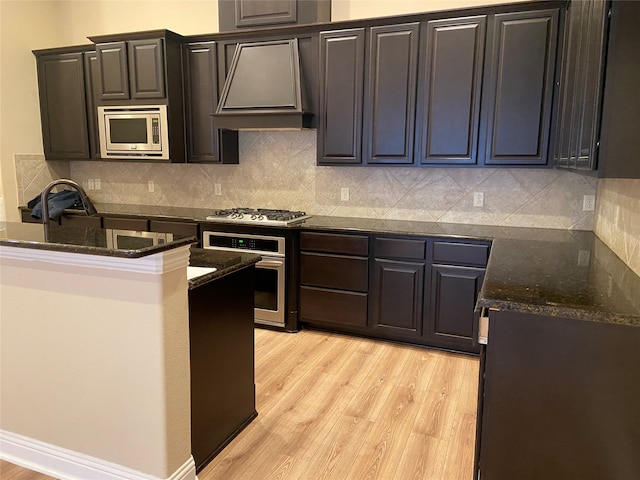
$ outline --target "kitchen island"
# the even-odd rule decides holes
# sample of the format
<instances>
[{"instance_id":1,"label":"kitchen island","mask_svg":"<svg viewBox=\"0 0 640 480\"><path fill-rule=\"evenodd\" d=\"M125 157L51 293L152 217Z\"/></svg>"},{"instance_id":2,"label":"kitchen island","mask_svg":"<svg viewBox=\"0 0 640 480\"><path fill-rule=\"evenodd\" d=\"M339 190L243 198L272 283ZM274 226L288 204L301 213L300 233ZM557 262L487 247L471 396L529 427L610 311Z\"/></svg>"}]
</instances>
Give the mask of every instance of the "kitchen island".
<instances>
[{"instance_id":1,"label":"kitchen island","mask_svg":"<svg viewBox=\"0 0 640 480\"><path fill-rule=\"evenodd\" d=\"M191 424L189 307L190 293L250 268L261 257L254 255L234 259L211 256L197 259L195 266L208 269L206 275L188 280L186 274L194 237L177 238L164 244L135 250L108 249L103 229L49 226L49 241L45 243L42 225L5 223L0 234L2 360L2 407L0 439L3 458L53 476L100 479L194 479L196 470L191 445ZM252 284L245 284L246 296L251 297ZM253 349L252 337L245 349Z\"/></svg>"}]
</instances>

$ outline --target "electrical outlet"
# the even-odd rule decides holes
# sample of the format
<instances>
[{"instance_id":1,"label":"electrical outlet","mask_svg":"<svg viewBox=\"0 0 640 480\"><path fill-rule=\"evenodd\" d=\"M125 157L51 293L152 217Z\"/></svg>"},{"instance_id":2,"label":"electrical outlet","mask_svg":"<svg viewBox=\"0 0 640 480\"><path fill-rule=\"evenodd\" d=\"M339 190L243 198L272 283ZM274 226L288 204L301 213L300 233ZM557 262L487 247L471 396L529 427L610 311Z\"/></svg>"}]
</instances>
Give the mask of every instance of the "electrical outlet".
<instances>
[{"instance_id":1,"label":"electrical outlet","mask_svg":"<svg viewBox=\"0 0 640 480\"><path fill-rule=\"evenodd\" d=\"M577 265L583 267L588 267L590 263L590 257L591 253L590 250L579 250L578 255Z\"/></svg>"},{"instance_id":2,"label":"electrical outlet","mask_svg":"<svg viewBox=\"0 0 640 480\"><path fill-rule=\"evenodd\" d=\"M584 195L583 198L583 211L594 211L595 209L595 195Z\"/></svg>"},{"instance_id":3,"label":"electrical outlet","mask_svg":"<svg viewBox=\"0 0 640 480\"><path fill-rule=\"evenodd\" d=\"M349 201L350 194L349 192L349 188L344 187L342 188L341 189L341 201Z\"/></svg>"},{"instance_id":4,"label":"electrical outlet","mask_svg":"<svg viewBox=\"0 0 640 480\"><path fill-rule=\"evenodd\" d=\"M476 207L483 207L484 203L484 193L482 192L474 192L473 201L473 206Z\"/></svg>"},{"instance_id":5,"label":"electrical outlet","mask_svg":"<svg viewBox=\"0 0 640 480\"><path fill-rule=\"evenodd\" d=\"M94 179L94 184L95 190L101 190L101 180L99 179Z\"/></svg>"},{"instance_id":6,"label":"electrical outlet","mask_svg":"<svg viewBox=\"0 0 640 480\"><path fill-rule=\"evenodd\" d=\"M155 191L155 187L154 182L153 180L149 180L148 183L148 191L152 193Z\"/></svg>"},{"instance_id":7,"label":"electrical outlet","mask_svg":"<svg viewBox=\"0 0 640 480\"><path fill-rule=\"evenodd\" d=\"M88 179L87 182L87 189L90 190L94 190L95 188L95 186L94 179Z\"/></svg>"},{"instance_id":8,"label":"electrical outlet","mask_svg":"<svg viewBox=\"0 0 640 480\"><path fill-rule=\"evenodd\" d=\"M215 183L214 186L214 194L218 196L221 195L221 184L217 183Z\"/></svg>"}]
</instances>

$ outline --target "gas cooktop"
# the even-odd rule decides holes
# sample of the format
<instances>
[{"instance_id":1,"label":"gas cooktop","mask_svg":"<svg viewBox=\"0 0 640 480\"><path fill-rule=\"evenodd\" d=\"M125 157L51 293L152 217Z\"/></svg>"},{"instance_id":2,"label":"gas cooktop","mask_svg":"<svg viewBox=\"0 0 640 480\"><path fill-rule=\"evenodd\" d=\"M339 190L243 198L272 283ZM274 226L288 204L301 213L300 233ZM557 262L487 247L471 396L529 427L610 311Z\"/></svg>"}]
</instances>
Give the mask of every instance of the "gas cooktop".
<instances>
[{"instance_id":1,"label":"gas cooktop","mask_svg":"<svg viewBox=\"0 0 640 480\"><path fill-rule=\"evenodd\" d=\"M304 212L284 210L266 209L238 208L218 210L205 218L209 221L215 221L229 223L238 223L267 225L289 225L311 217Z\"/></svg>"}]
</instances>

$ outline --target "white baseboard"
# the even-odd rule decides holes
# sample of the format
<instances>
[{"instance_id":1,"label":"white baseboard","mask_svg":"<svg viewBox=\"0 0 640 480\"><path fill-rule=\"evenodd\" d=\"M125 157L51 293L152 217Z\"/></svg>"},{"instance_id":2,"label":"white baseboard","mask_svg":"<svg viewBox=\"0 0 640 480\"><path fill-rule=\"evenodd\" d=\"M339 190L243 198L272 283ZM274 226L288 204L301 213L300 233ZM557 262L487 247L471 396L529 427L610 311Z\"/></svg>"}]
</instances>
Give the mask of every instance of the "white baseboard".
<instances>
[{"instance_id":1,"label":"white baseboard","mask_svg":"<svg viewBox=\"0 0 640 480\"><path fill-rule=\"evenodd\" d=\"M14 433L0 430L0 458L7 461L31 470L62 480L197 480L194 461L192 456L169 477L165 479L144 473L116 464Z\"/></svg>"}]
</instances>

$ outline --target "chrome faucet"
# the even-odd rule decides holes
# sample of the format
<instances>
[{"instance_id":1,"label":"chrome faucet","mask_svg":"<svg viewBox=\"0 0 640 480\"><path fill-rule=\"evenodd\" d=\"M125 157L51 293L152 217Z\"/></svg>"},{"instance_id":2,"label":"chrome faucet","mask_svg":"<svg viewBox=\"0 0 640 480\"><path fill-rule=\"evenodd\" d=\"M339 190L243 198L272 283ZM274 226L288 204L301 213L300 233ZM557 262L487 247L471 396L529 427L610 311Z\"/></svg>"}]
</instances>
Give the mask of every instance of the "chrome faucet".
<instances>
[{"instance_id":1,"label":"chrome faucet","mask_svg":"<svg viewBox=\"0 0 640 480\"><path fill-rule=\"evenodd\" d=\"M85 212L89 215L93 215L97 213L97 210L82 187L77 183L68 179L59 179L53 181L47 185L41 194L42 217L42 221L44 228L44 236L45 242L48 241L49 237L48 227L50 219L49 218L49 211L48 198L49 194L53 188L59 185L66 185L74 188L80 196Z\"/></svg>"}]
</instances>

